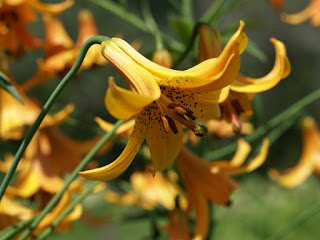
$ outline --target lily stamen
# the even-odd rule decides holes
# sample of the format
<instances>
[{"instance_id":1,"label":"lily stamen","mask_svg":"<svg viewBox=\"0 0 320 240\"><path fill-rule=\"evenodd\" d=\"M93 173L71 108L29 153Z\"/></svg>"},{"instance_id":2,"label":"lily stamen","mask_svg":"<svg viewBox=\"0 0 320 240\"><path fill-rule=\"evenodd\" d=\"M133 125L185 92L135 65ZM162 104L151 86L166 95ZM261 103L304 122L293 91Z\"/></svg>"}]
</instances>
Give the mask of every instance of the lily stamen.
<instances>
[{"instance_id":1,"label":"lily stamen","mask_svg":"<svg viewBox=\"0 0 320 240\"><path fill-rule=\"evenodd\" d=\"M161 116L160 118L165 131L167 134L169 132L169 128L170 128L168 119L164 116Z\"/></svg>"}]
</instances>

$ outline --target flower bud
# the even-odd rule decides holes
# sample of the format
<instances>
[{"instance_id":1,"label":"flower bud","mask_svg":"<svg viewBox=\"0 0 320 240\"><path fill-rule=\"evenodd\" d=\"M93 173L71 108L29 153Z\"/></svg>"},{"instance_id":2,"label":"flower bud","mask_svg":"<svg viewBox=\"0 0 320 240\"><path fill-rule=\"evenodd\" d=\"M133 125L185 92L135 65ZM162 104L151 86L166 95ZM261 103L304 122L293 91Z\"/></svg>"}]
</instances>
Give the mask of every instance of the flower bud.
<instances>
[{"instance_id":1,"label":"flower bud","mask_svg":"<svg viewBox=\"0 0 320 240\"><path fill-rule=\"evenodd\" d=\"M171 68L172 66L172 58L170 53L166 50L158 50L156 51L155 51L152 57L152 61L162 66L167 68Z\"/></svg>"}]
</instances>

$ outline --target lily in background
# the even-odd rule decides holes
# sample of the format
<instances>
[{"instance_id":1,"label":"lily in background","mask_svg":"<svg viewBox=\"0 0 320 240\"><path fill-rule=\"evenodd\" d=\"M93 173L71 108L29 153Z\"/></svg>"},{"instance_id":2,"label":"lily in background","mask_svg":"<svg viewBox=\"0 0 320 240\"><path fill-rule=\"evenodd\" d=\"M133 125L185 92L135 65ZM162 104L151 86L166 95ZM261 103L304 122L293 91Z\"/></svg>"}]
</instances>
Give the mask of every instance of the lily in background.
<instances>
[{"instance_id":1,"label":"lily in background","mask_svg":"<svg viewBox=\"0 0 320 240\"><path fill-rule=\"evenodd\" d=\"M54 14L58 14L64 11L73 5L74 0L66 0L63 2L52 4L47 4L37 0L3 0L0 4L0 50L4 50L8 55L18 56L26 50L34 48L43 48L43 41L36 37L27 29L27 25L37 20L37 13L33 10L36 10L42 13Z\"/></svg>"},{"instance_id":2,"label":"lily in background","mask_svg":"<svg viewBox=\"0 0 320 240\"><path fill-rule=\"evenodd\" d=\"M269 177L280 184L285 187L292 188L296 187L300 185L310 177L313 172L320 175L320 148L319 150L320 142L320 134L319 130L315 121L312 117L305 117L302 121L302 135L303 147L301 156L299 161L296 166L281 172L275 169L270 169L268 173Z\"/></svg>"},{"instance_id":3,"label":"lily in background","mask_svg":"<svg viewBox=\"0 0 320 240\"><path fill-rule=\"evenodd\" d=\"M254 78L248 77L238 74L234 80L227 86L225 88L229 93L225 95L225 98L220 98L220 102L222 119L232 123L235 132L241 132L241 125L240 118L245 119L253 115L251 103L255 94L261 92L266 91L277 85L280 81L288 76L291 70L290 63L287 57L285 45L280 41L273 38L271 40L274 46L276 54L274 66L268 74L260 78ZM219 31L209 25L203 24L199 29L198 61L201 62L207 59L218 57L221 53L223 51L221 39Z\"/></svg>"},{"instance_id":4,"label":"lily in background","mask_svg":"<svg viewBox=\"0 0 320 240\"><path fill-rule=\"evenodd\" d=\"M244 164L251 150L250 144L239 138L238 143L238 149L231 161L226 161L208 162L198 157L189 151L187 148L183 147L176 159L175 163L180 171L187 190L187 198L190 205L195 211L195 222L194 239L206 239L209 227L209 201L213 202L219 205L226 205L230 204L230 194L238 188L238 184L234 180L229 177L232 176L250 172L256 169L262 165L266 159L270 142L264 138L259 154L247 164Z\"/></svg>"},{"instance_id":5,"label":"lily in background","mask_svg":"<svg viewBox=\"0 0 320 240\"><path fill-rule=\"evenodd\" d=\"M299 24L304 22L308 20L310 20L311 24L316 27L320 26L320 1L318 0L311 0L310 2L304 9L297 13L287 14L289 13L281 13L280 17L282 21L291 24Z\"/></svg>"}]
</instances>

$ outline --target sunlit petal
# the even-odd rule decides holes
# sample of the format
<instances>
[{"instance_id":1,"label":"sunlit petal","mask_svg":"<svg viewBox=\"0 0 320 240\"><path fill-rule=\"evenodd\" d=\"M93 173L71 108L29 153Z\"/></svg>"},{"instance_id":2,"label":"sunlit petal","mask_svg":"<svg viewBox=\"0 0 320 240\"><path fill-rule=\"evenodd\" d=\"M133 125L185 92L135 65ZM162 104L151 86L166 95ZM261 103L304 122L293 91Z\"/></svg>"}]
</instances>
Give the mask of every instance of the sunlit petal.
<instances>
[{"instance_id":1,"label":"sunlit petal","mask_svg":"<svg viewBox=\"0 0 320 240\"><path fill-rule=\"evenodd\" d=\"M144 140L147 128L142 124L145 124L136 119L136 123L132 134L125 148L119 157L111 163L105 166L98 168L81 172L80 171L80 175L86 178L93 180L107 181L115 178L125 171L131 163Z\"/></svg>"},{"instance_id":2,"label":"sunlit petal","mask_svg":"<svg viewBox=\"0 0 320 240\"><path fill-rule=\"evenodd\" d=\"M121 88L117 86L112 77L109 80L109 87L106 94L105 101L106 108L107 108L111 115L118 119L128 120L128 119L142 111L143 108L150 104L155 100L156 100L158 96L153 97L139 94L135 92Z\"/></svg>"}]
</instances>

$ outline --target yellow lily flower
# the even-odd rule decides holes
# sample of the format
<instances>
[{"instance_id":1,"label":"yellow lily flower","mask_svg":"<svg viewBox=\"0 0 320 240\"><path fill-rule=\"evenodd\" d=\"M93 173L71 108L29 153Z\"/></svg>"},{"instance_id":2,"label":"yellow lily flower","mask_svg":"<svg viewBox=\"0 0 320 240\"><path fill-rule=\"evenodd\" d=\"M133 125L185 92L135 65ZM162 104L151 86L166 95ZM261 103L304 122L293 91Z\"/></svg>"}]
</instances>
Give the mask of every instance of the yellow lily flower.
<instances>
[{"instance_id":1,"label":"yellow lily flower","mask_svg":"<svg viewBox=\"0 0 320 240\"><path fill-rule=\"evenodd\" d=\"M27 220L34 216L34 214L33 210L22 205L15 200L14 200L12 196L9 196L5 194L2 199L0 207L0 230L2 230L7 227L15 224L21 221Z\"/></svg>"},{"instance_id":2,"label":"yellow lily flower","mask_svg":"<svg viewBox=\"0 0 320 240\"><path fill-rule=\"evenodd\" d=\"M318 0L311 0L310 2L304 9L297 13L293 14L281 13L280 17L282 21L291 24L299 24L304 22L309 19L310 19L311 24L316 27L320 25L320 1Z\"/></svg>"},{"instance_id":3,"label":"yellow lily flower","mask_svg":"<svg viewBox=\"0 0 320 240\"><path fill-rule=\"evenodd\" d=\"M225 95L227 97L220 99L222 119L225 119L232 123L237 131L241 131L241 125L240 127L239 117L246 118L252 115L251 101L253 98L255 93L262 92L270 89L279 83L281 79L286 78L290 72L290 63L286 55L286 49L284 44L280 41L272 38L271 41L275 47L276 54L275 61L273 68L266 76L255 79L238 74L232 83L226 88L231 91ZM201 62L209 58L216 57L222 52L222 46L220 34L217 30L208 25L202 25L199 30L199 50L198 61Z\"/></svg>"},{"instance_id":4,"label":"yellow lily flower","mask_svg":"<svg viewBox=\"0 0 320 240\"><path fill-rule=\"evenodd\" d=\"M17 100L4 90L0 89L0 138L4 140L10 139L15 140L20 140L24 136L25 132L27 126L31 126L33 124L40 113L41 109L37 104L29 99L23 92L19 86L17 86L10 73L6 64L3 64L0 68L9 78L11 82L17 90L23 102L23 104ZM53 126L58 125L64 122L68 117L73 110L74 106L68 104L65 108L53 115L48 115L44 118L43 122L40 127L41 128Z\"/></svg>"},{"instance_id":5,"label":"yellow lily flower","mask_svg":"<svg viewBox=\"0 0 320 240\"><path fill-rule=\"evenodd\" d=\"M230 178L230 176L249 172L254 170L263 164L266 158L269 145L269 141L265 139L260 150L260 152L250 163L243 165L251 149L250 145L240 138L238 141L238 149L231 161L206 162L193 154L186 148L182 148L175 162L180 171L187 189L187 196L191 206L193 206L195 211L195 224L194 239L205 239L208 232L209 222L209 213L208 200L220 205L226 205L230 204L229 198L232 192L238 188L238 184Z\"/></svg>"},{"instance_id":6,"label":"yellow lily flower","mask_svg":"<svg viewBox=\"0 0 320 240\"><path fill-rule=\"evenodd\" d=\"M206 134L205 127L195 124L191 120L203 120L220 117L219 100L224 93L222 89L227 86L234 80L238 73L240 65L240 55L243 51L247 42L246 36L243 32L244 24L243 21L219 57L207 60L185 71L181 71L169 69L152 62L141 55L123 40L115 38L102 43L102 53L121 74L131 90L124 89L117 86L112 78L109 81L109 86L105 99L106 108L115 118L127 120L135 116L135 126L127 145L121 155L112 163L107 166L79 173L89 179L106 181L115 178L125 171L132 161L145 138L149 146L154 167L154 172L161 171L173 162L180 150L183 142L183 126L187 127L197 135L202 136Z\"/></svg>"},{"instance_id":7,"label":"yellow lily flower","mask_svg":"<svg viewBox=\"0 0 320 240\"><path fill-rule=\"evenodd\" d=\"M117 193L112 191L107 191L105 195L105 199L109 202L115 204L125 206L139 206L147 210L152 210L159 205L171 211L175 208L175 200L177 196L180 196L179 200L182 205L185 208L187 204L186 199L183 195L182 191L178 185L175 181L178 177L174 171L169 171L168 175L169 178L160 172L153 177L148 170L145 172L134 172L130 177L130 183L133 189L132 191L122 194Z\"/></svg>"},{"instance_id":8,"label":"yellow lily flower","mask_svg":"<svg viewBox=\"0 0 320 240\"><path fill-rule=\"evenodd\" d=\"M20 204L13 196L9 194L5 194L1 202L0 209L0 230L13 225L21 221L27 220L37 215L37 213L42 209L34 209L28 208ZM64 194L53 210L47 214L37 226L32 233L33 236L35 236L53 223L53 222L65 209L71 203L72 197L72 192L69 188ZM80 218L82 214L82 208L81 204L77 204L73 210L59 223L55 229L57 231L65 231L70 229L72 223Z\"/></svg>"},{"instance_id":9,"label":"yellow lily flower","mask_svg":"<svg viewBox=\"0 0 320 240\"><path fill-rule=\"evenodd\" d=\"M43 42L39 39L33 36L27 29L26 25L36 20L37 16L33 9L35 9L41 12L56 14L61 12L73 5L74 0L66 0L63 2L55 4L46 4L38 0L2 0L0 6L0 49L5 50L10 55L16 56L20 55L23 51L29 48L40 48L43 46Z\"/></svg>"},{"instance_id":10,"label":"yellow lily flower","mask_svg":"<svg viewBox=\"0 0 320 240\"><path fill-rule=\"evenodd\" d=\"M271 169L268 173L270 178L274 180L283 186L290 188L296 187L303 183L313 172L320 174L320 152L319 148L320 140L320 135L319 130L315 121L312 117L305 117L302 122L302 126L303 146L302 153L299 161L296 166L281 172L274 169Z\"/></svg>"}]
</instances>

